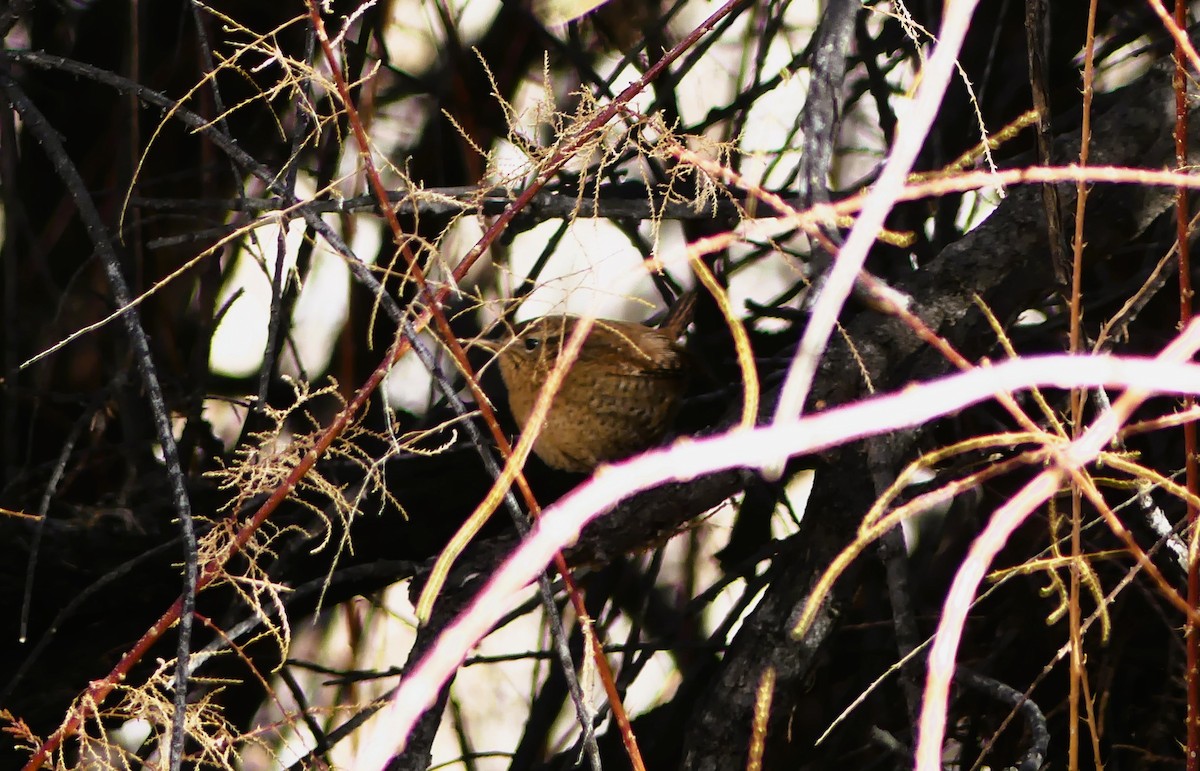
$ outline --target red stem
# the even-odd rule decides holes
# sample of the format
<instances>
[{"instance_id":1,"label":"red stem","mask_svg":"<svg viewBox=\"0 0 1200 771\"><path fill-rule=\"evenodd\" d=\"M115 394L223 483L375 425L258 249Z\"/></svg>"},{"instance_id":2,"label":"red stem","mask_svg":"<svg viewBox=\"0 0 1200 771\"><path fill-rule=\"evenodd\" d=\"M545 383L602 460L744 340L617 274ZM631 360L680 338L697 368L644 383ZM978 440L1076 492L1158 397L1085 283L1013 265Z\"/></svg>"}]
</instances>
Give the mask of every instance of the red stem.
<instances>
[{"instance_id":1,"label":"red stem","mask_svg":"<svg viewBox=\"0 0 1200 771\"><path fill-rule=\"evenodd\" d=\"M1190 618L1186 627L1186 682L1187 698L1186 727L1186 767L1188 771L1200 771L1200 630ZM1192 295L1188 235L1190 217L1186 188L1176 188L1177 245L1179 252L1179 292L1181 325L1188 323L1192 317ZM1178 169L1188 169L1187 144L1188 113L1185 52L1177 40L1175 54L1174 86L1176 101L1176 119L1174 135L1176 151L1176 165ZM1188 523L1194 535L1190 538L1187 598L1189 607L1194 608L1200 603L1200 564L1195 549L1196 541L1194 531L1197 525L1198 509L1189 499L1187 510ZM1200 488L1197 465L1197 437L1195 423L1189 423L1184 426L1186 486L1193 497ZM1176 0L1174 20L1179 29L1187 29L1187 4L1182 0ZM1187 410L1193 406L1194 398L1185 397L1182 409Z\"/></svg>"}]
</instances>

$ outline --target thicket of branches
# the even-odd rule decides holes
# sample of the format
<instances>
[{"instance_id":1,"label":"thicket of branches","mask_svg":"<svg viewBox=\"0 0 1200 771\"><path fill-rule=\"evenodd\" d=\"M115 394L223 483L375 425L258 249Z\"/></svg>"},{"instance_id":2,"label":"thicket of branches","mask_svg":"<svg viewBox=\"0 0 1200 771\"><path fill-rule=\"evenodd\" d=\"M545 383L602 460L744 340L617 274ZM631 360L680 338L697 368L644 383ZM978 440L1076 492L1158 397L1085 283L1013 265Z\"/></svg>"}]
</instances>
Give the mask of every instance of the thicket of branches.
<instances>
[{"instance_id":1,"label":"thicket of branches","mask_svg":"<svg viewBox=\"0 0 1200 771\"><path fill-rule=\"evenodd\" d=\"M980 2L960 46L943 2L615 0L573 25L547 28L525 2L95 2L14 2L2 9L0 160L4 224L0 505L0 765L15 768L35 757L65 768L336 766L428 767L439 725L467 768L911 768L921 728L927 759L954 767L1176 767L1200 748L1200 650L1188 647L1200 581L1188 575L1188 501L1197 501L1188 366L1196 342L1178 332L1190 313L1185 176L1192 110L1158 1L1096 3ZM570 309L648 319L688 287L700 296L687 344L694 371L671 455L588 479L550 469L534 458L454 564L428 618L404 646L393 641L449 539L494 489L516 431L489 353L466 344L581 287ZM615 499L528 591L491 605L500 626L536 630L495 657L479 657L439 694L391 693L530 530L530 513L583 486ZM506 711L497 690L469 673L515 659L524 701L501 740L472 730L472 716ZM965 389L990 377L979 362L1064 352L1155 356L1175 340L1173 352L1152 365L1015 363L974 398ZM865 242L865 260L844 306L827 303ZM891 208L865 191L907 172L905 189ZM404 737L389 723L427 697L434 704ZM253 342L253 366L216 368L226 349ZM896 392L895 411L827 412ZM237 313L265 285L261 329ZM955 53L958 64L942 97L934 70ZM927 383L962 369L971 373L937 391ZM943 710L930 683L953 676ZM884 167L910 148L912 167ZM837 320L827 347L814 331ZM861 224L886 210L883 229Z\"/></svg>"}]
</instances>

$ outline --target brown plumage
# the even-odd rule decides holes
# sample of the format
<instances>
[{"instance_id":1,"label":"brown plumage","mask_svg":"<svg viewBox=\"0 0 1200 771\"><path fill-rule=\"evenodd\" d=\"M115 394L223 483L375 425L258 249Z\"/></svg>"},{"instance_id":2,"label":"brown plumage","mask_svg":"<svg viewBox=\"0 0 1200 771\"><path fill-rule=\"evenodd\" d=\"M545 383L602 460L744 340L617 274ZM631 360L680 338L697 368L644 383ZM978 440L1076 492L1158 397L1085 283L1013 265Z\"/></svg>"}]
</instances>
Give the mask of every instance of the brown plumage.
<instances>
[{"instance_id":1,"label":"brown plumage","mask_svg":"<svg viewBox=\"0 0 1200 771\"><path fill-rule=\"evenodd\" d=\"M660 442L668 430L686 386L687 360L678 340L690 322L695 295L688 293L681 297L659 329L632 322L596 320L555 397L532 450L549 466L566 471L587 473L601 463L629 457ZM499 367L507 389L510 408L520 428L525 429L536 399L579 317L569 315L551 315L528 321L498 346Z\"/></svg>"}]
</instances>

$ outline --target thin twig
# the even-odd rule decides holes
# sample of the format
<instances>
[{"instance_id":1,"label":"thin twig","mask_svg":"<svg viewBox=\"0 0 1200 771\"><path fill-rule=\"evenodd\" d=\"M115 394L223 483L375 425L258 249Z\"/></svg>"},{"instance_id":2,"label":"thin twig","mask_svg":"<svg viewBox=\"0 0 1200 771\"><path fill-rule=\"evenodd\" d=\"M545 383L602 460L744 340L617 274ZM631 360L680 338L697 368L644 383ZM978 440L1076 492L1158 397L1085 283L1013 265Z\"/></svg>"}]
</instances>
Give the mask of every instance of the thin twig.
<instances>
[{"instance_id":1,"label":"thin twig","mask_svg":"<svg viewBox=\"0 0 1200 771\"><path fill-rule=\"evenodd\" d=\"M177 768L182 756L188 681L188 659L190 655L192 625L198 581L198 545L185 478L171 426L169 413L150 350L148 340L136 308L131 307L132 295L122 272L120 261L108 236L106 227L88 192L86 184L65 150L59 137L36 107L6 72L0 70L0 81L13 105L22 116L28 129L38 138L70 193L88 233L99 255L117 306L130 308L122 317L147 394L152 418L172 491L174 509L178 518L184 550L183 585L179 604L177 654L173 700L177 719L173 722L171 746L172 766Z\"/></svg>"}]
</instances>

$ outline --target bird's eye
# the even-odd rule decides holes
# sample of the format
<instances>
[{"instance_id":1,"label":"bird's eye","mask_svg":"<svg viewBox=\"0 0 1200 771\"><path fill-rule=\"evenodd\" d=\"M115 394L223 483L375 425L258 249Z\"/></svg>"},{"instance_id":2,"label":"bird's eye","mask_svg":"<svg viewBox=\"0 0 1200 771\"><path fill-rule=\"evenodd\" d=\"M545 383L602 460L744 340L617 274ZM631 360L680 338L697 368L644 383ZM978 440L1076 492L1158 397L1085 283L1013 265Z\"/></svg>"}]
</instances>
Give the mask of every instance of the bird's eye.
<instances>
[{"instance_id":1,"label":"bird's eye","mask_svg":"<svg viewBox=\"0 0 1200 771\"><path fill-rule=\"evenodd\" d=\"M526 352L534 352L541 344L541 339L536 337L526 337L523 341Z\"/></svg>"}]
</instances>

